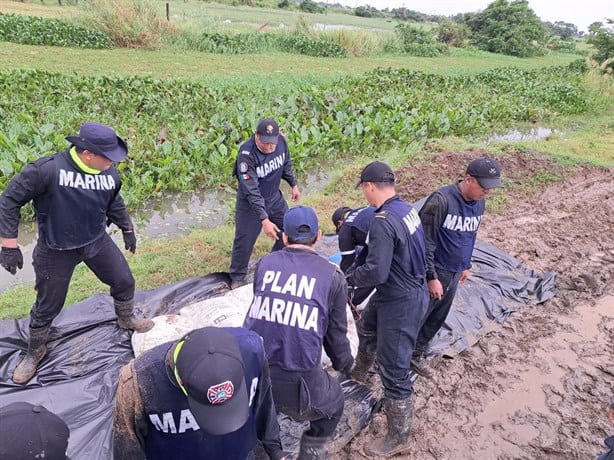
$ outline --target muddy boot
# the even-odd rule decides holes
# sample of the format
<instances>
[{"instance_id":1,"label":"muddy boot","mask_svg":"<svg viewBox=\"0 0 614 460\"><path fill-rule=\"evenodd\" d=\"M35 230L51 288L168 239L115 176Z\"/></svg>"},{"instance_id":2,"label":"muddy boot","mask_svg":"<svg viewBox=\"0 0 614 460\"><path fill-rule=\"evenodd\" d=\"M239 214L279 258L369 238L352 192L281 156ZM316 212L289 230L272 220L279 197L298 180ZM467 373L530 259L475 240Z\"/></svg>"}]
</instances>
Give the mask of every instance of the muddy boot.
<instances>
[{"instance_id":1,"label":"muddy boot","mask_svg":"<svg viewBox=\"0 0 614 460\"><path fill-rule=\"evenodd\" d=\"M411 430L413 404L411 397L403 399L396 399L384 398L383 405L387 420L388 430L385 438L377 441L366 446L364 450L367 455L374 457L381 457L388 458L409 451L411 447L408 443Z\"/></svg>"},{"instance_id":2,"label":"muddy boot","mask_svg":"<svg viewBox=\"0 0 614 460\"><path fill-rule=\"evenodd\" d=\"M51 325L47 325L39 328L30 328L30 333L28 345L28 350L25 356L15 369L12 378L13 381L18 384L24 384L32 378L36 372L37 366L48 351L46 345L50 331Z\"/></svg>"},{"instance_id":3,"label":"muddy boot","mask_svg":"<svg viewBox=\"0 0 614 460\"><path fill-rule=\"evenodd\" d=\"M328 458L328 453L326 449L326 444L331 440L326 437L313 437L304 433L301 438L300 445L300 449L298 455L297 460L319 460Z\"/></svg>"},{"instance_id":4,"label":"muddy boot","mask_svg":"<svg viewBox=\"0 0 614 460\"><path fill-rule=\"evenodd\" d=\"M369 353L358 350L357 355L355 361L355 365L353 369L350 374L350 378L364 384L367 383L369 375L369 370L373 364L375 357L375 353Z\"/></svg>"},{"instance_id":5,"label":"muddy boot","mask_svg":"<svg viewBox=\"0 0 614 460\"><path fill-rule=\"evenodd\" d=\"M434 374L433 369L432 369L423 354L418 355L414 355L411 360L410 364L410 368L422 377L433 380Z\"/></svg>"},{"instance_id":6,"label":"muddy boot","mask_svg":"<svg viewBox=\"0 0 614 460\"><path fill-rule=\"evenodd\" d=\"M114 303L115 311L118 317L118 326L123 329L133 330L142 333L146 332L153 328L154 323L151 319L139 318L135 317L133 312L134 306L134 300L121 301L115 300Z\"/></svg>"}]
</instances>

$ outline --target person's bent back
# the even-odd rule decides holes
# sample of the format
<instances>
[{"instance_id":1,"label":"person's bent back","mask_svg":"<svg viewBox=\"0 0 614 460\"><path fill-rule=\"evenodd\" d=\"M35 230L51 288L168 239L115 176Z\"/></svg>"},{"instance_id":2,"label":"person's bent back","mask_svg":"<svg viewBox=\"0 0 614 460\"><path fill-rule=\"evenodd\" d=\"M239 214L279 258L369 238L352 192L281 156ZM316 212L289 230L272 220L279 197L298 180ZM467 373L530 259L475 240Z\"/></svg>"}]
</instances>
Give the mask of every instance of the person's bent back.
<instances>
[{"instance_id":1,"label":"person's bent back","mask_svg":"<svg viewBox=\"0 0 614 460\"><path fill-rule=\"evenodd\" d=\"M343 412L344 397L339 383L321 367L322 346L331 359L334 369L348 374L354 364L347 335L346 298L347 287L343 274L336 266L318 255L313 247L321 236L316 215L312 208L297 206L288 211L284 218L284 250L265 255L258 264L254 279L254 297L245 321L244 326L256 332L263 337L265 349L270 365L274 399L277 410L299 421L310 420L310 428L302 435L299 459L306 458L306 452L317 453L314 458L325 455L325 446L332 436Z\"/></svg>"}]
</instances>

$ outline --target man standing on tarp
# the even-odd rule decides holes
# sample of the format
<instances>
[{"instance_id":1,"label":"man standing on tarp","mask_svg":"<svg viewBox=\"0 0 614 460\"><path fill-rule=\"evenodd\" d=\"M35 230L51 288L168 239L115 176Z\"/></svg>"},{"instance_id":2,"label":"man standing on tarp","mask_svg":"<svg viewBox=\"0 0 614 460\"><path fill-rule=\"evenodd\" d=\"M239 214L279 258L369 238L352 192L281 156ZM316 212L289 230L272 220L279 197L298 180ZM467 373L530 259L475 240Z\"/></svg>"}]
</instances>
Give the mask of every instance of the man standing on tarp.
<instances>
[{"instance_id":1,"label":"man standing on tarp","mask_svg":"<svg viewBox=\"0 0 614 460\"><path fill-rule=\"evenodd\" d=\"M297 206L290 209L284 217L283 240L286 246L283 250L266 255L258 261L253 284L254 296L243 326L256 332L262 337L271 368L273 395L277 410L298 421L310 421L310 428L302 434L298 460L328 459L326 449L332 438L343 412L344 396L339 382L323 369L321 364L322 346L330 358L334 369L348 374L354 364L347 336L346 297L347 285L340 269L316 253L314 246L321 237L316 214L311 207Z\"/></svg>"},{"instance_id":2,"label":"man standing on tarp","mask_svg":"<svg viewBox=\"0 0 614 460\"><path fill-rule=\"evenodd\" d=\"M133 253L136 249L136 238L131 220L120 194L121 179L112 163L124 161L128 152L126 144L111 128L95 122L89 122L82 125L78 136L70 136L66 138L72 144L67 150L28 164L23 171L12 179L0 197L0 237L2 241L0 264L12 274L23 267L23 257L17 241L20 210L27 202L33 202L38 229L38 241L33 253L33 265L36 277L35 286L37 297L30 313L28 352L13 372L13 382L23 384L30 380L47 351L46 346L53 320L60 312L64 304L71 277L77 264L84 262L100 280L109 286L120 328L145 332L153 327L153 320L136 318L133 313L135 282L125 257L106 231L107 223L114 223L121 229L126 249Z\"/></svg>"},{"instance_id":3,"label":"man standing on tarp","mask_svg":"<svg viewBox=\"0 0 614 460\"><path fill-rule=\"evenodd\" d=\"M361 187L368 203L376 208L375 215L368 234L369 252L366 261L348 274L348 284L357 287L376 287L376 292L370 299L357 324L359 345L355 368L351 375L354 379L363 382L367 381L367 373L376 356L384 391L383 407L387 418L388 431L385 438L365 446L365 453L372 457L386 457L403 453L409 449L413 404L412 399L413 387L409 365L419 328L428 305L428 296L425 279L425 247L422 227L417 211L396 193L394 173L386 163L375 161L363 168L357 187Z\"/></svg>"},{"instance_id":4,"label":"man standing on tarp","mask_svg":"<svg viewBox=\"0 0 614 460\"><path fill-rule=\"evenodd\" d=\"M175 342L169 342L150 349L122 368L115 400L114 423L114 460L242 460L254 458L252 452L259 439L271 460L283 459L277 416L272 397L270 375L261 337L243 328L227 328L205 327L191 331Z\"/></svg>"},{"instance_id":5,"label":"man standing on tarp","mask_svg":"<svg viewBox=\"0 0 614 460\"><path fill-rule=\"evenodd\" d=\"M238 180L235 215L235 230L230 267L231 289L244 284L250 257L257 238L261 230L275 241L272 251L282 249L281 231L283 226L283 218L288 206L280 189L281 179L285 180L292 188L292 202L298 202L300 198L300 191L293 172L289 149L285 137L280 133L278 123L269 117L259 122L255 133L250 139L240 146L238 156L233 171Z\"/></svg>"},{"instance_id":6,"label":"man standing on tarp","mask_svg":"<svg viewBox=\"0 0 614 460\"><path fill-rule=\"evenodd\" d=\"M332 216L332 221L335 226L338 237L338 244L341 255L340 269L345 273L353 267L362 265L366 259L368 252L368 246L366 242L369 229L375 214L375 208L371 206L366 206L356 209L352 209L348 207L340 207L336 209ZM370 287L350 290L348 298L349 302L354 306L361 304L369 295L374 290ZM352 312L357 320L357 312L354 308Z\"/></svg>"},{"instance_id":7,"label":"man standing on tarp","mask_svg":"<svg viewBox=\"0 0 614 460\"><path fill-rule=\"evenodd\" d=\"M463 283L470 277L471 259L479 226L483 217L485 208L485 199L493 189L504 186L500 180L501 168L497 161L490 158L480 158L469 162L464 179L441 188L430 195L419 212L424 230L426 244L427 284L430 297L429 307L419 334L410 367L424 377L431 378L433 372L425 358L429 342L443 325L452 305L459 283Z\"/></svg>"}]
</instances>

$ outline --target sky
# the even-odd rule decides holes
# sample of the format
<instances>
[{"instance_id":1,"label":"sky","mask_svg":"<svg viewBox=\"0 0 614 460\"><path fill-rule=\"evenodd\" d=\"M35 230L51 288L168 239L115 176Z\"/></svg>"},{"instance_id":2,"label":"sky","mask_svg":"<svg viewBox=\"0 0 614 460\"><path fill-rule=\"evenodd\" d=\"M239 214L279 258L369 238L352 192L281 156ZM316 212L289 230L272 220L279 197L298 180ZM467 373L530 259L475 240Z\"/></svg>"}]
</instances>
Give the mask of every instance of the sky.
<instances>
[{"instance_id":1,"label":"sky","mask_svg":"<svg viewBox=\"0 0 614 460\"><path fill-rule=\"evenodd\" d=\"M575 24L579 30L588 31L588 26L597 20L606 24L605 18L614 19L614 0L528 0L529 6L542 21L552 22L561 21ZM367 5L380 9L404 7L408 9L428 14L435 14L449 16L459 13L476 12L484 9L494 0L335 0L340 3L352 7Z\"/></svg>"}]
</instances>

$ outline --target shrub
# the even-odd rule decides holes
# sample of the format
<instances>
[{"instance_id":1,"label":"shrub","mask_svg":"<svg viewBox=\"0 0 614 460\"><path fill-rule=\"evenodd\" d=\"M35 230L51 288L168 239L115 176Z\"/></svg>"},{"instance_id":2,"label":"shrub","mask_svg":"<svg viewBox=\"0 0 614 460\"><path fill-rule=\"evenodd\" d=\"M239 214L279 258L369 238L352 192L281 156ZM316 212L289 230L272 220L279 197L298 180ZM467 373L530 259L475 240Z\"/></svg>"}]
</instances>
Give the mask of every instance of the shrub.
<instances>
[{"instance_id":1,"label":"shrub","mask_svg":"<svg viewBox=\"0 0 614 460\"><path fill-rule=\"evenodd\" d=\"M150 0L92 0L92 17L89 21L109 36L117 47L156 49L159 45L164 34L174 34L177 30L163 16L160 5Z\"/></svg>"},{"instance_id":2,"label":"shrub","mask_svg":"<svg viewBox=\"0 0 614 460\"><path fill-rule=\"evenodd\" d=\"M436 40L447 45L447 46L461 48L466 46L471 33L471 32L467 25L447 20L441 23L435 30Z\"/></svg>"},{"instance_id":3,"label":"shrub","mask_svg":"<svg viewBox=\"0 0 614 460\"><path fill-rule=\"evenodd\" d=\"M302 35L281 33L276 35L276 41L281 51L293 52L305 55L319 57L346 57L346 50L340 45L326 38L320 38L314 39Z\"/></svg>"},{"instance_id":4,"label":"shrub","mask_svg":"<svg viewBox=\"0 0 614 460\"><path fill-rule=\"evenodd\" d=\"M427 30L406 24L399 24L395 27L395 31L399 38L403 51L408 54L415 56L432 57L447 53L447 48L444 44L435 42L432 32Z\"/></svg>"}]
</instances>

